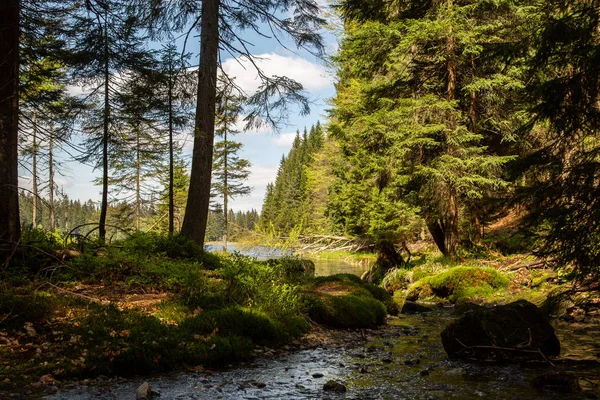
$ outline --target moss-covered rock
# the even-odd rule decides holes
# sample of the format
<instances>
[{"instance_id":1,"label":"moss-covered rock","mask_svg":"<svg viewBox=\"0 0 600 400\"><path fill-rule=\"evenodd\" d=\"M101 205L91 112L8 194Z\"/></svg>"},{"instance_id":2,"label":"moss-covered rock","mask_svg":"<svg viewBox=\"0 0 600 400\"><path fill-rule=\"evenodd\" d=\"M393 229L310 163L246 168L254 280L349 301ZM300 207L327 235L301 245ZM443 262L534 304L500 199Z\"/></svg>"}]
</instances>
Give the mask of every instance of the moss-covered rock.
<instances>
[{"instance_id":1,"label":"moss-covered rock","mask_svg":"<svg viewBox=\"0 0 600 400\"><path fill-rule=\"evenodd\" d=\"M426 277L414 283L408 288L406 296L406 300L411 301L415 301L419 299L425 299L429 298L433 296L433 292L430 283L430 277Z\"/></svg>"},{"instance_id":2,"label":"moss-covered rock","mask_svg":"<svg viewBox=\"0 0 600 400\"><path fill-rule=\"evenodd\" d=\"M398 308L390 295L383 288L362 281L356 276L348 274L340 274L332 276L319 277L303 287L305 297L306 311L309 317L316 322L324 325L339 328L362 328L373 327L383 324L387 313L397 314Z\"/></svg>"},{"instance_id":3,"label":"moss-covered rock","mask_svg":"<svg viewBox=\"0 0 600 400\"><path fill-rule=\"evenodd\" d=\"M415 283L408 288L407 299L413 301L419 299L435 298L446 299L452 302L456 302L463 299L474 297L488 297L499 289L508 287L509 283L509 279L494 268L487 268L458 266L450 269L433 276L426 277Z\"/></svg>"},{"instance_id":4,"label":"moss-covered rock","mask_svg":"<svg viewBox=\"0 0 600 400\"><path fill-rule=\"evenodd\" d=\"M324 294L317 295L313 294L307 295L308 314L311 319L317 323L336 328L372 328L384 324L387 313L385 306L379 301L373 298L348 294L349 295L336 296Z\"/></svg>"},{"instance_id":5,"label":"moss-covered rock","mask_svg":"<svg viewBox=\"0 0 600 400\"><path fill-rule=\"evenodd\" d=\"M520 300L509 304L489 309L482 307L467 313L462 317L448 325L441 334L442 343L450 358L518 361L533 359L539 360L544 357L558 356L560 352L560 345L553 328L541 312L535 305L524 300Z\"/></svg>"}]
</instances>

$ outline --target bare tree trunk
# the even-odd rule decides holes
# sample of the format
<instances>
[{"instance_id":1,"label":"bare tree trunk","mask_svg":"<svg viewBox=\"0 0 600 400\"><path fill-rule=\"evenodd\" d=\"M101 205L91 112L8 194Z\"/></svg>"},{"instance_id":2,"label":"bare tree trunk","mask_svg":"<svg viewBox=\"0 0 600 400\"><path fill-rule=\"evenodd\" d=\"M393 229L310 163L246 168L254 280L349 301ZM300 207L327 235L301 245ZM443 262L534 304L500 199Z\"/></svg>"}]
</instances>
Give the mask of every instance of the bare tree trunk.
<instances>
[{"instance_id":1,"label":"bare tree trunk","mask_svg":"<svg viewBox=\"0 0 600 400\"><path fill-rule=\"evenodd\" d=\"M135 220L136 232L140 232L140 223L141 193L141 167L140 144L140 137L139 126L136 130L136 187L135 191L136 195L135 206Z\"/></svg>"},{"instance_id":2,"label":"bare tree trunk","mask_svg":"<svg viewBox=\"0 0 600 400\"><path fill-rule=\"evenodd\" d=\"M450 257L456 256L458 251L459 238L459 234L458 230L459 226L459 216L458 209L457 196L456 192L453 188L450 192L448 200L448 220L446 232L446 246L447 252Z\"/></svg>"},{"instance_id":3,"label":"bare tree trunk","mask_svg":"<svg viewBox=\"0 0 600 400\"><path fill-rule=\"evenodd\" d=\"M446 236L445 231L439 221L429 222L428 221L427 226L429 231L437 246L440 251L444 256L448 255L448 251L446 245Z\"/></svg>"},{"instance_id":4,"label":"bare tree trunk","mask_svg":"<svg viewBox=\"0 0 600 400\"><path fill-rule=\"evenodd\" d=\"M37 168L37 112L34 111L33 120L33 148L32 171L32 189L33 193L32 216L32 220L31 227L36 229L37 225L37 220L38 198L39 194L38 191Z\"/></svg>"},{"instance_id":5,"label":"bare tree trunk","mask_svg":"<svg viewBox=\"0 0 600 400\"><path fill-rule=\"evenodd\" d=\"M54 134L54 128L51 124L49 132L49 163L48 167L49 175L49 202L50 224L50 231L54 232L56 228L55 215L54 188L55 190L54 173L53 156Z\"/></svg>"},{"instance_id":6,"label":"bare tree trunk","mask_svg":"<svg viewBox=\"0 0 600 400\"><path fill-rule=\"evenodd\" d=\"M0 259L4 258L4 253L1 248L7 248L7 257L11 254L10 247L6 243L16 243L20 237L20 228L18 194L18 120L19 108L18 97L19 75L19 22L20 0L5 0L0 2L0 200Z\"/></svg>"},{"instance_id":7,"label":"bare tree trunk","mask_svg":"<svg viewBox=\"0 0 600 400\"><path fill-rule=\"evenodd\" d=\"M457 255L458 245L458 226L459 220L456 188L450 183L448 198L448 212L445 230L446 254L451 257ZM448 56L447 69L448 78L447 89L447 97L450 102L456 100L456 82L457 78L456 63L456 38L452 33L451 27L446 44L446 48ZM453 0L448 0L448 8L451 12L453 5ZM452 153L451 148L448 152Z\"/></svg>"},{"instance_id":8,"label":"bare tree trunk","mask_svg":"<svg viewBox=\"0 0 600 400\"><path fill-rule=\"evenodd\" d=\"M104 39L104 95L103 135L102 144L102 166L103 170L102 183L102 196L100 209L99 232L99 238L101 242L104 242L106 237L106 220L108 204L108 153L110 105L109 100L109 81L110 77L109 62L107 18L106 18L107 14L105 12L104 27L105 34Z\"/></svg>"},{"instance_id":9,"label":"bare tree trunk","mask_svg":"<svg viewBox=\"0 0 600 400\"><path fill-rule=\"evenodd\" d=\"M223 188L224 216L224 224L223 247L224 251L227 251L228 229L228 197L229 193L228 188L228 161L227 138L227 123L225 117L224 142L224 178L223 182L224 184ZM225 101L225 111L227 108L226 99Z\"/></svg>"},{"instance_id":10,"label":"bare tree trunk","mask_svg":"<svg viewBox=\"0 0 600 400\"><path fill-rule=\"evenodd\" d=\"M169 209L168 233L171 237L174 233L174 162L173 125L173 72L172 59L169 63L168 99L169 115L169 191L168 195Z\"/></svg>"},{"instance_id":11,"label":"bare tree trunk","mask_svg":"<svg viewBox=\"0 0 600 400\"><path fill-rule=\"evenodd\" d=\"M189 189L185 216L183 222L181 233L202 246L204 243L210 199L211 180L214 134L216 89L219 41L219 14L220 0L203 0L202 5L200 55L200 63L198 71L197 105L196 110L194 145Z\"/></svg>"}]
</instances>

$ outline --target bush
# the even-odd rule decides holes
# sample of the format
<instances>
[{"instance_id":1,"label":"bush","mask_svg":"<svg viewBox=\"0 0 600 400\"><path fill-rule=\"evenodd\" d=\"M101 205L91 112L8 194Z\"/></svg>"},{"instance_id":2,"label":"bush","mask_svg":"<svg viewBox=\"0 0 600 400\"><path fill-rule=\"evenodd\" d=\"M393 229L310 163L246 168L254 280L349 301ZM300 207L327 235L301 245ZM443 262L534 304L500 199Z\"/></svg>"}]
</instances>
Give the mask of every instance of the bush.
<instances>
[{"instance_id":1,"label":"bush","mask_svg":"<svg viewBox=\"0 0 600 400\"><path fill-rule=\"evenodd\" d=\"M29 322L36 325L46 320L54 309L54 304L49 298L31 293L18 293L10 291L0 293L0 330L18 330L22 329L25 323Z\"/></svg>"},{"instance_id":2,"label":"bush","mask_svg":"<svg viewBox=\"0 0 600 400\"><path fill-rule=\"evenodd\" d=\"M295 280L304 276L310 276L314 275L315 269L315 265L312 260L289 257L283 257L283 258L267 260L267 264L276 270L279 275L287 279Z\"/></svg>"},{"instance_id":3,"label":"bush","mask_svg":"<svg viewBox=\"0 0 600 400\"><path fill-rule=\"evenodd\" d=\"M193 241L181 235L175 235L171 236L148 233L137 233L122 241L123 250L127 252L142 255L154 255L165 256L172 259L178 259L198 261L207 269L214 269L220 267L220 260L217 256L205 251Z\"/></svg>"}]
</instances>

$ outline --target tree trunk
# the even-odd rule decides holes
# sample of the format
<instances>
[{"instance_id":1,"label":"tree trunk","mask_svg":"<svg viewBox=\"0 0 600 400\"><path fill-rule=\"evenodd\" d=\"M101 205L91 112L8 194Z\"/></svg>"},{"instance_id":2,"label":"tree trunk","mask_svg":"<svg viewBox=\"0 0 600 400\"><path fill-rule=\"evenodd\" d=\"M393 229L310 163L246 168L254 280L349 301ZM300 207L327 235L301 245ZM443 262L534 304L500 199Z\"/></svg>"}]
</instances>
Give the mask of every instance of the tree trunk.
<instances>
[{"instance_id":1,"label":"tree trunk","mask_svg":"<svg viewBox=\"0 0 600 400\"><path fill-rule=\"evenodd\" d=\"M436 245L440 251L444 256L448 255L448 251L446 245L446 235L444 230L439 221L433 222L427 222L427 227Z\"/></svg>"},{"instance_id":2,"label":"tree trunk","mask_svg":"<svg viewBox=\"0 0 600 400\"><path fill-rule=\"evenodd\" d=\"M102 146L102 166L103 170L102 183L102 195L100 211L99 230L99 238L101 242L104 242L106 237L106 221L108 202L108 153L110 105L109 100L109 86L110 72L109 68L108 29L106 17L107 14L105 12L104 27L105 34L104 41L104 97L103 133Z\"/></svg>"},{"instance_id":3,"label":"tree trunk","mask_svg":"<svg viewBox=\"0 0 600 400\"><path fill-rule=\"evenodd\" d=\"M136 232L140 232L141 196L141 161L140 140L140 136L139 127L136 127L136 187L135 191L136 195L135 204L135 220Z\"/></svg>"},{"instance_id":4,"label":"tree trunk","mask_svg":"<svg viewBox=\"0 0 600 400\"><path fill-rule=\"evenodd\" d=\"M54 128L51 124L49 132L49 155L48 164L49 178L49 204L50 226L50 231L54 232L56 228L55 213L54 190L55 186L54 177L53 152L54 138Z\"/></svg>"},{"instance_id":5,"label":"tree trunk","mask_svg":"<svg viewBox=\"0 0 600 400\"><path fill-rule=\"evenodd\" d=\"M173 125L173 72L172 59L169 63L168 99L169 115L169 167L169 179L168 203L169 210L168 233L171 237L174 233L174 162Z\"/></svg>"},{"instance_id":6,"label":"tree trunk","mask_svg":"<svg viewBox=\"0 0 600 400\"><path fill-rule=\"evenodd\" d=\"M224 133L224 166L223 170L224 174L223 179L224 186L223 187L224 217L224 224L223 247L224 251L227 251L228 227L228 197L229 193L228 188L228 160L227 137L227 117L225 114L224 122L225 120ZM227 99L225 99L224 102L225 103L224 108L226 114L227 110Z\"/></svg>"},{"instance_id":7,"label":"tree trunk","mask_svg":"<svg viewBox=\"0 0 600 400\"><path fill-rule=\"evenodd\" d=\"M206 229L210 196L214 133L216 88L219 41L219 12L220 0L203 0L202 5L200 55L200 62L198 73L197 103L194 136L194 145L189 189L185 216L183 222L181 233L203 246Z\"/></svg>"},{"instance_id":8,"label":"tree trunk","mask_svg":"<svg viewBox=\"0 0 600 400\"><path fill-rule=\"evenodd\" d=\"M33 148L32 171L32 189L33 193L32 216L32 220L31 227L36 229L37 225L38 192L37 167L37 112L34 111L33 120Z\"/></svg>"},{"instance_id":9,"label":"tree trunk","mask_svg":"<svg viewBox=\"0 0 600 400\"><path fill-rule=\"evenodd\" d=\"M459 217L456 191L452 189L449 196L448 201L448 217L447 228L445 234L447 254L448 256L453 257L457 255L458 250L459 238L459 234L458 230L459 226Z\"/></svg>"},{"instance_id":10,"label":"tree trunk","mask_svg":"<svg viewBox=\"0 0 600 400\"><path fill-rule=\"evenodd\" d=\"M10 244L18 241L20 237L20 228L18 194L18 120L19 108L18 97L19 75L19 14L20 4L19 0L5 0L0 2L0 200L0 259L4 258L3 248L7 249L6 256L11 255Z\"/></svg>"},{"instance_id":11,"label":"tree trunk","mask_svg":"<svg viewBox=\"0 0 600 400\"><path fill-rule=\"evenodd\" d=\"M375 263L362 275L361 279L365 281L377 284L381 283L381 282L390 269L397 267L405 263L402 257L397 251L392 241L388 240L382 240L377 244L378 254Z\"/></svg>"},{"instance_id":12,"label":"tree trunk","mask_svg":"<svg viewBox=\"0 0 600 400\"><path fill-rule=\"evenodd\" d=\"M456 188L450 183L448 199L448 211L447 220L444 233L445 237L445 247L446 251L445 255L452 257L456 255L458 248L458 210ZM452 32L452 27L450 29L446 44L446 48L448 56L447 67L448 80L447 87L447 99L453 102L456 98L456 82L457 78L456 63L456 38ZM448 0L447 4L449 12L452 12L453 4L453 0ZM449 153L452 154L452 149L449 149Z\"/></svg>"}]
</instances>

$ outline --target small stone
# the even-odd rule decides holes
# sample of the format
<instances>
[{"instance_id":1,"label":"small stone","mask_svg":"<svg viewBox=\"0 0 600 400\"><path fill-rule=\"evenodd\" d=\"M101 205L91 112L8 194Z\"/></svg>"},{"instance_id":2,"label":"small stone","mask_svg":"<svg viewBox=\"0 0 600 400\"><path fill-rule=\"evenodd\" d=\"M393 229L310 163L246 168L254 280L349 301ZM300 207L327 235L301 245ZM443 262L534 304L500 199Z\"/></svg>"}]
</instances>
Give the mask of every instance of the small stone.
<instances>
[{"instance_id":1,"label":"small stone","mask_svg":"<svg viewBox=\"0 0 600 400\"><path fill-rule=\"evenodd\" d=\"M393 360L389 358L386 358L382 359L383 364L384 363L387 363L388 364L393 362Z\"/></svg>"},{"instance_id":2,"label":"small stone","mask_svg":"<svg viewBox=\"0 0 600 400\"><path fill-rule=\"evenodd\" d=\"M404 364L408 366L412 366L420 364L420 359L408 359L404 361Z\"/></svg>"},{"instance_id":3,"label":"small stone","mask_svg":"<svg viewBox=\"0 0 600 400\"><path fill-rule=\"evenodd\" d=\"M38 381L40 383L45 385L49 385L54 383L55 381L54 377L50 374L46 374L46 375L41 376Z\"/></svg>"},{"instance_id":4,"label":"small stone","mask_svg":"<svg viewBox=\"0 0 600 400\"><path fill-rule=\"evenodd\" d=\"M57 393L59 389L55 386L51 385L45 388L44 392L49 395L53 395Z\"/></svg>"},{"instance_id":5,"label":"small stone","mask_svg":"<svg viewBox=\"0 0 600 400\"><path fill-rule=\"evenodd\" d=\"M422 376L429 376L430 374L429 370L428 369L424 369L424 370L419 371L419 375Z\"/></svg>"},{"instance_id":6,"label":"small stone","mask_svg":"<svg viewBox=\"0 0 600 400\"><path fill-rule=\"evenodd\" d=\"M347 390L346 386L340 383L333 380L330 380L324 384L323 389L325 391L327 391L339 393L345 393Z\"/></svg>"},{"instance_id":7,"label":"small stone","mask_svg":"<svg viewBox=\"0 0 600 400\"><path fill-rule=\"evenodd\" d=\"M324 375L321 373L313 373L312 376L314 378L322 378Z\"/></svg>"},{"instance_id":8,"label":"small stone","mask_svg":"<svg viewBox=\"0 0 600 400\"><path fill-rule=\"evenodd\" d=\"M454 368L445 372L446 375L449 376L461 376L465 374L466 373L464 369L462 368Z\"/></svg>"},{"instance_id":9,"label":"small stone","mask_svg":"<svg viewBox=\"0 0 600 400\"><path fill-rule=\"evenodd\" d=\"M150 386L148 382L145 382L140 385L136 391L136 399L149 399L151 395L152 392Z\"/></svg>"},{"instance_id":10,"label":"small stone","mask_svg":"<svg viewBox=\"0 0 600 400\"><path fill-rule=\"evenodd\" d=\"M256 387L261 389L266 387L266 383L259 381L255 381L251 383Z\"/></svg>"},{"instance_id":11,"label":"small stone","mask_svg":"<svg viewBox=\"0 0 600 400\"><path fill-rule=\"evenodd\" d=\"M575 374L568 372L549 372L535 377L532 381L532 386L539 389L549 389L558 392L574 394L582 391L578 378Z\"/></svg>"}]
</instances>

